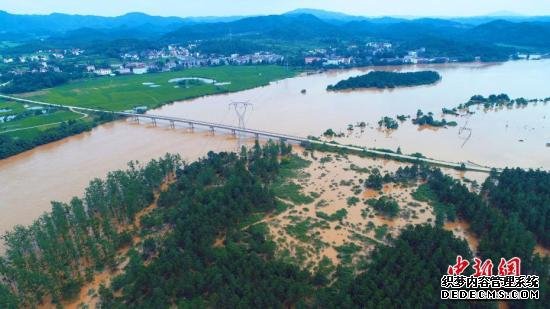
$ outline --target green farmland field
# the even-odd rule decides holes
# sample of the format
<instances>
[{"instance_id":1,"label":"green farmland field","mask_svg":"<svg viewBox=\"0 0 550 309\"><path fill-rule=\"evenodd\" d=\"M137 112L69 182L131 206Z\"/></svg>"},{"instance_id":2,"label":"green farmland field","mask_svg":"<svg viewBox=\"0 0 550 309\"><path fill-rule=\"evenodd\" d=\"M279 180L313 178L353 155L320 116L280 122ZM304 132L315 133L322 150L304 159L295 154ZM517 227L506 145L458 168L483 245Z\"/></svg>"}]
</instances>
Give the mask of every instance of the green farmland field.
<instances>
[{"instance_id":1,"label":"green farmland field","mask_svg":"<svg viewBox=\"0 0 550 309\"><path fill-rule=\"evenodd\" d=\"M115 111L130 109L137 106L145 106L153 108L172 101L181 100L219 93L239 91L265 85L272 81L294 76L297 72L280 66L221 66L186 69L182 71L110 77L104 77L75 81L68 84L39 92L31 96L34 99L52 103L75 106L101 109ZM201 77L215 80L221 83L230 83L224 85L202 84L185 87L169 81L171 79L183 77Z\"/></svg>"},{"instance_id":2,"label":"green farmland field","mask_svg":"<svg viewBox=\"0 0 550 309\"><path fill-rule=\"evenodd\" d=\"M59 110L52 113L30 117L15 121L11 121L0 125L0 132L25 128L44 125L47 124L65 121L75 119L82 118L82 115L69 111L63 110Z\"/></svg>"},{"instance_id":3,"label":"green farmland field","mask_svg":"<svg viewBox=\"0 0 550 309\"><path fill-rule=\"evenodd\" d=\"M0 134L7 134L14 137L27 138L31 138L39 134L44 130L55 126L64 121L83 118L83 115L66 110L58 110L48 114L28 116L22 119L9 121L9 122L0 123ZM9 101L0 101L0 116L12 115L21 113L25 111L24 105L22 103Z\"/></svg>"},{"instance_id":4,"label":"green farmland field","mask_svg":"<svg viewBox=\"0 0 550 309\"><path fill-rule=\"evenodd\" d=\"M7 101L0 99L0 116L10 115L19 113L25 111L25 109L22 104L17 102Z\"/></svg>"}]
</instances>

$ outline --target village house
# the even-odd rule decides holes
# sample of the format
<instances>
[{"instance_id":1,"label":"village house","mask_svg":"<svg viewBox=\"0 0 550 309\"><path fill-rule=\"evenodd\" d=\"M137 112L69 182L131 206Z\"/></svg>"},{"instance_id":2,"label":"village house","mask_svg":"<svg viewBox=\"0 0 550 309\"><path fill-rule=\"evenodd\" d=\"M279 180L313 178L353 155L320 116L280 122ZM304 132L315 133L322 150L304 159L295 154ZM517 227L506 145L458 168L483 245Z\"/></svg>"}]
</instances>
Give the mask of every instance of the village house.
<instances>
[{"instance_id":1,"label":"village house","mask_svg":"<svg viewBox=\"0 0 550 309\"><path fill-rule=\"evenodd\" d=\"M112 74L112 70L109 68L99 68L101 69L96 69L94 72L94 74L102 76L104 76Z\"/></svg>"},{"instance_id":2,"label":"village house","mask_svg":"<svg viewBox=\"0 0 550 309\"><path fill-rule=\"evenodd\" d=\"M132 74L137 74L139 75L144 74L148 72L148 66L139 66L132 68Z\"/></svg>"}]
</instances>

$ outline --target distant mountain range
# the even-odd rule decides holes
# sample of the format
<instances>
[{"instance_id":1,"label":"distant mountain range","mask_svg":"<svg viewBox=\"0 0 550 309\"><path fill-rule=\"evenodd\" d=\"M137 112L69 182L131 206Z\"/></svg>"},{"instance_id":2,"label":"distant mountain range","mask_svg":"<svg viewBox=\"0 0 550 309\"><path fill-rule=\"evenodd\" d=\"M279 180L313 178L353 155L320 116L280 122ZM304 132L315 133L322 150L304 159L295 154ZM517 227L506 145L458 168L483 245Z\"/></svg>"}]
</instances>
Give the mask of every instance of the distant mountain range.
<instances>
[{"instance_id":1,"label":"distant mountain range","mask_svg":"<svg viewBox=\"0 0 550 309\"><path fill-rule=\"evenodd\" d=\"M443 44L448 41L472 43L479 42L506 45L550 48L550 17L500 16L491 16L460 18L420 18L414 19L389 17L371 18L319 10L300 9L279 15L244 17L240 16L228 17L197 17L189 18L152 16L141 13L131 13L116 17L108 17L60 14L40 15L16 15L0 11L0 40L17 40L48 37L64 41L76 40L151 39L164 43L204 39L250 38L285 40L332 39L363 39L367 38L405 41L422 40Z\"/></svg>"},{"instance_id":2,"label":"distant mountain range","mask_svg":"<svg viewBox=\"0 0 550 309\"><path fill-rule=\"evenodd\" d=\"M390 18L374 19L351 17L351 21L345 21L344 16L340 14L333 15L328 12L322 12L321 18L315 15L295 11L287 14L244 18L232 22L201 24L193 24L183 25L177 30L168 33L162 37L169 41L182 41L208 38L213 39L236 38L240 37L285 40L329 39L364 39L368 38L377 39L403 41L428 40L446 40L467 43L485 43L532 47L541 47L550 48L550 22L537 21L523 22L512 22L499 19L480 24L433 18L424 18L411 20Z\"/></svg>"},{"instance_id":3,"label":"distant mountain range","mask_svg":"<svg viewBox=\"0 0 550 309\"><path fill-rule=\"evenodd\" d=\"M109 17L89 15L77 15L54 13L47 15L21 15L0 11L0 32L31 32L37 34L60 33L81 28L117 28L122 27L131 28L146 25L161 29L169 29L184 24L232 22L245 18L256 16L202 17L169 17L153 16L142 13L135 12L115 17ZM295 10L282 14L288 16L312 15L326 22L340 24L356 21L368 21L372 23L396 23L423 18L379 17L371 17L357 16L322 10L304 8ZM438 19L455 21L460 23L475 24L485 23L499 19L516 22L550 22L550 16L523 16L508 12L498 12L487 16L471 17L443 17Z\"/></svg>"},{"instance_id":4,"label":"distant mountain range","mask_svg":"<svg viewBox=\"0 0 550 309\"><path fill-rule=\"evenodd\" d=\"M83 28L102 30L115 29L120 29L124 31L137 29L138 34L149 33L165 33L177 29L180 25L218 22L230 22L243 18L242 16L224 17L192 17L186 18L153 16L142 13L130 13L120 16L114 17L110 17L86 15L75 15L55 13L47 15L21 15L11 14L4 11L0 11L0 38L15 34L20 35L24 38L31 38L39 36L50 36L61 35L71 31Z\"/></svg>"}]
</instances>

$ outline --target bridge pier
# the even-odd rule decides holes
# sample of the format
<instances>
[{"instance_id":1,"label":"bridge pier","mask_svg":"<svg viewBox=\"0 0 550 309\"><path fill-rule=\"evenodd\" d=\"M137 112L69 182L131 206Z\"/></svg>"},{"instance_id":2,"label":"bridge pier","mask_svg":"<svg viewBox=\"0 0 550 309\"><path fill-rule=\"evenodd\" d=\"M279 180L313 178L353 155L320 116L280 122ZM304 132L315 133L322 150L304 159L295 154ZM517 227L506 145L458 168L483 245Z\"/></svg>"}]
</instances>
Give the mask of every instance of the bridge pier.
<instances>
[{"instance_id":1,"label":"bridge pier","mask_svg":"<svg viewBox=\"0 0 550 309\"><path fill-rule=\"evenodd\" d=\"M170 121L170 127L173 129L175 129L175 122L174 121Z\"/></svg>"},{"instance_id":2,"label":"bridge pier","mask_svg":"<svg viewBox=\"0 0 550 309\"><path fill-rule=\"evenodd\" d=\"M210 126L210 130L213 135L215 131L215 130L214 126Z\"/></svg>"},{"instance_id":3,"label":"bridge pier","mask_svg":"<svg viewBox=\"0 0 550 309\"><path fill-rule=\"evenodd\" d=\"M236 136L236 130L234 129L231 130L232 134L232 135Z\"/></svg>"},{"instance_id":4,"label":"bridge pier","mask_svg":"<svg viewBox=\"0 0 550 309\"><path fill-rule=\"evenodd\" d=\"M153 126L157 126L156 118L152 118L152 120Z\"/></svg>"},{"instance_id":5,"label":"bridge pier","mask_svg":"<svg viewBox=\"0 0 550 309\"><path fill-rule=\"evenodd\" d=\"M256 141L259 141L259 134L257 133L255 133L255 137Z\"/></svg>"}]
</instances>

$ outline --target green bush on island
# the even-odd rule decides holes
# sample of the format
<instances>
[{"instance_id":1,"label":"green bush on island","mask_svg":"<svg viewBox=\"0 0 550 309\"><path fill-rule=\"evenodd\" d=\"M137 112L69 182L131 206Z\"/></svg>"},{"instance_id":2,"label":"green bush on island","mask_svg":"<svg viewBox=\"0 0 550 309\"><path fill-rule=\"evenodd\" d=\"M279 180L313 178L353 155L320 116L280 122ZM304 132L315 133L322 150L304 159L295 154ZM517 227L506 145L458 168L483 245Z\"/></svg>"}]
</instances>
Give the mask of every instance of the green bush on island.
<instances>
[{"instance_id":1,"label":"green bush on island","mask_svg":"<svg viewBox=\"0 0 550 309\"><path fill-rule=\"evenodd\" d=\"M366 204L370 205L372 207L378 212L388 217L392 218L396 217L399 212L399 206L397 202L393 199L389 197L385 196L381 196L380 198L376 199L370 199L366 201Z\"/></svg>"},{"instance_id":2,"label":"green bush on island","mask_svg":"<svg viewBox=\"0 0 550 309\"><path fill-rule=\"evenodd\" d=\"M411 117L408 115L397 115L396 118L400 121L402 122L407 121L405 120Z\"/></svg>"},{"instance_id":3,"label":"green bush on island","mask_svg":"<svg viewBox=\"0 0 550 309\"><path fill-rule=\"evenodd\" d=\"M451 115L458 116L459 114L456 109L457 108L450 109L446 108L442 108L442 112L443 114L447 114Z\"/></svg>"},{"instance_id":4,"label":"green bush on island","mask_svg":"<svg viewBox=\"0 0 550 309\"><path fill-rule=\"evenodd\" d=\"M333 129L327 129L323 134L323 136L328 137L334 137L336 134Z\"/></svg>"},{"instance_id":5,"label":"green bush on island","mask_svg":"<svg viewBox=\"0 0 550 309\"><path fill-rule=\"evenodd\" d=\"M369 88L380 88L378 89L401 87L408 87L421 85L432 84L440 80L441 76L437 72L433 71L405 72L407 73L378 71L372 71L367 74L355 77L348 78L347 80L343 80L334 85L329 85L326 90L335 91L348 89Z\"/></svg>"},{"instance_id":6,"label":"green bush on island","mask_svg":"<svg viewBox=\"0 0 550 309\"><path fill-rule=\"evenodd\" d=\"M330 137L328 138L337 137L342 137L345 135L342 133L336 133L333 129L329 128L323 134L324 137Z\"/></svg>"},{"instance_id":7,"label":"green bush on island","mask_svg":"<svg viewBox=\"0 0 550 309\"><path fill-rule=\"evenodd\" d=\"M475 95L471 97L469 101L465 103L460 105L459 108L462 109L467 108L474 105L484 105L485 108L489 108L495 106L509 105L512 102L507 94L502 94L496 95L492 94L486 98L481 95ZM519 100L521 105L526 100L521 98L517 100Z\"/></svg>"},{"instance_id":8,"label":"green bush on island","mask_svg":"<svg viewBox=\"0 0 550 309\"><path fill-rule=\"evenodd\" d=\"M396 120L390 117L383 117L378 123L379 127L384 127L387 129L397 129L399 126Z\"/></svg>"},{"instance_id":9,"label":"green bush on island","mask_svg":"<svg viewBox=\"0 0 550 309\"><path fill-rule=\"evenodd\" d=\"M384 180L378 168L373 168L369 176L365 181L364 184L366 188L374 189L375 190L381 190L383 187Z\"/></svg>"},{"instance_id":10,"label":"green bush on island","mask_svg":"<svg viewBox=\"0 0 550 309\"><path fill-rule=\"evenodd\" d=\"M487 97L480 95L475 95L470 98L468 102L461 104L453 110L456 111L456 109L467 109L471 106L480 105L487 109L495 107L502 107L500 106L512 107L515 105L519 107L522 106L526 106L530 103L542 102L546 102L550 101L550 98L540 99L527 99L522 97L514 99L510 99L510 97L506 94L500 94L498 95L492 94Z\"/></svg>"},{"instance_id":11,"label":"green bush on island","mask_svg":"<svg viewBox=\"0 0 550 309\"><path fill-rule=\"evenodd\" d=\"M340 209L334 213L330 215L321 211L317 211L316 214L316 216L327 221L339 221L346 217L347 215L347 210L342 208L343 209Z\"/></svg>"},{"instance_id":12,"label":"green bush on island","mask_svg":"<svg viewBox=\"0 0 550 309\"><path fill-rule=\"evenodd\" d=\"M418 125L427 125L436 127L455 126L458 124L454 121L447 122L445 119L439 120L434 119L433 117L433 113L429 112L428 114L425 114L420 110L417 111L417 116L416 118L412 120L413 124Z\"/></svg>"}]
</instances>

